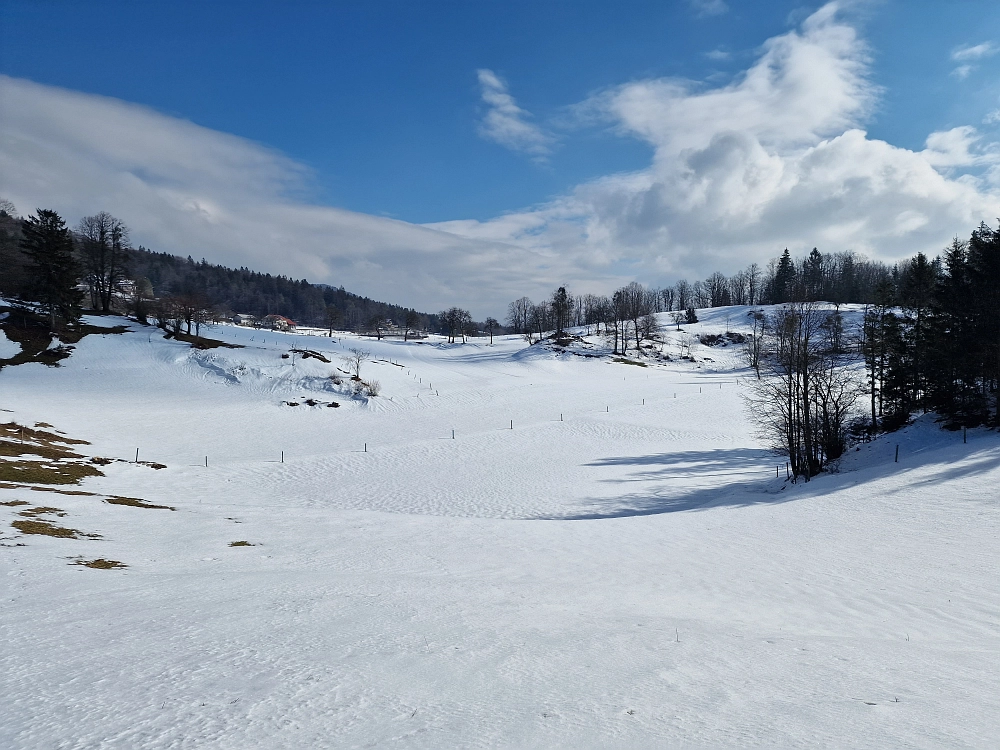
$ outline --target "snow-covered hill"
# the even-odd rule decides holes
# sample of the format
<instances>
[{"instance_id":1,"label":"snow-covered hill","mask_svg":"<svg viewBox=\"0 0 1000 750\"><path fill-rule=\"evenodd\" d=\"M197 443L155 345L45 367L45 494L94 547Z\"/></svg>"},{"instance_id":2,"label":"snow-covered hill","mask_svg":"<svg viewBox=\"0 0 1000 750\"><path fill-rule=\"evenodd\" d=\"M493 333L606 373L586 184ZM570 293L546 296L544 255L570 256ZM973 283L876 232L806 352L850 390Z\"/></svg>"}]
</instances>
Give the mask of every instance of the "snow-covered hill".
<instances>
[{"instance_id":1,"label":"snow-covered hill","mask_svg":"<svg viewBox=\"0 0 1000 750\"><path fill-rule=\"evenodd\" d=\"M664 361L638 366L601 355L599 340L562 351L509 337L467 343L376 341L218 327L208 334L241 347L198 350L131 322L128 334L86 336L59 368L30 364L0 370L2 421L56 430L89 443L74 450L114 460L67 493L0 488L4 579L0 746L32 748L317 747L990 747L1000 724L999 440L991 432L946 433L926 419L845 457L840 471L797 486L784 482L784 464L756 441L740 400L738 347L691 347L691 335L743 329L743 309L702 311L702 323L669 332ZM373 353L361 377L381 381L381 396L352 398L339 357L357 345ZM101 538L20 534L10 523L35 518ZM96 559L120 561L125 569L93 569L72 563ZM104 502L118 495L177 510Z\"/></svg>"}]
</instances>

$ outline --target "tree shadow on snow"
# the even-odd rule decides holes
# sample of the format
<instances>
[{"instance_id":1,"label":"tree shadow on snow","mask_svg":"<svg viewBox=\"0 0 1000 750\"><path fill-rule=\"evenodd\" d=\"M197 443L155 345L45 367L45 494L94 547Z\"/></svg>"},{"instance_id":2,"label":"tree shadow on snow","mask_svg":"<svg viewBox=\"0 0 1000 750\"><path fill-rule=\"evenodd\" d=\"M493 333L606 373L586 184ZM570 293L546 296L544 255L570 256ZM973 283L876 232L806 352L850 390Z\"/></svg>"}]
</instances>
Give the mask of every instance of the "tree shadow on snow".
<instances>
[{"instance_id":1,"label":"tree shadow on snow","mask_svg":"<svg viewBox=\"0 0 1000 750\"><path fill-rule=\"evenodd\" d=\"M657 488L609 498L595 498L585 501L592 509L545 517L550 520L594 520L659 514L706 509L711 507L738 506L783 502L791 498L780 493L785 483L776 481L769 473L773 464L768 451L740 448L603 458L585 465L594 467L631 466L642 467L625 477L599 480L610 483L657 482ZM683 480L681 487L676 480Z\"/></svg>"}]
</instances>

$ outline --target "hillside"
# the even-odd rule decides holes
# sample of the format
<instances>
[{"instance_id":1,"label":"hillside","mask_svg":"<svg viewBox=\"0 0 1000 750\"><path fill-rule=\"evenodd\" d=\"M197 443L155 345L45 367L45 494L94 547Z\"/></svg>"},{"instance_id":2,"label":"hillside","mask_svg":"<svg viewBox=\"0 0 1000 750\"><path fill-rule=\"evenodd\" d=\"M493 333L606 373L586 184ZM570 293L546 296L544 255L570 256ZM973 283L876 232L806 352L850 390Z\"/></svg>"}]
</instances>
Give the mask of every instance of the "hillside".
<instances>
[{"instance_id":1,"label":"hillside","mask_svg":"<svg viewBox=\"0 0 1000 750\"><path fill-rule=\"evenodd\" d=\"M692 346L690 336L742 329L741 308L699 311L701 324L665 329L664 359L614 359L595 336L561 350L510 336L449 346L440 336L409 343L217 327L208 334L238 348L197 349L121 318L88 318L89 325L129 327L126 333L85 336L59 367L27 364L0 369L0 402L5 422L30 428L23 444L8 425L3 461L34 461L86 474L78 484L43 488L29 480L0 482L2 541L5 708L0 745L7 747L467 747L985 747L992 744L1000 708L1000 586L997 434L984 429L944 432L929 418L852 451L833 472L806 483L786 483L783 464L757 440L744 411L739 380L748 377L736 347ZM382 385L377 398L352 397L342 355L359 345L373 354L360 375ZM22 532L26 521L77 531L76 537ZM0 338L0 357L17 346Z\"/></svg>"}]
</instances>

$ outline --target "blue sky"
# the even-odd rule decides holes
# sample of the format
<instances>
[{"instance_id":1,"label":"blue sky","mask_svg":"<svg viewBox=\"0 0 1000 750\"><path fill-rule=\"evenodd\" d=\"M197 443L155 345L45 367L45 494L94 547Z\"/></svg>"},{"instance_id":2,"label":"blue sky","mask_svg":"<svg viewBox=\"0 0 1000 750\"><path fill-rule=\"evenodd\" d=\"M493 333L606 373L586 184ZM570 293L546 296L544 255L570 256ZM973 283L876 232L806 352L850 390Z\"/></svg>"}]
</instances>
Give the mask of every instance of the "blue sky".
<instances>
[{"instance_id":1,"label":"blue sky","mask_svg":"<svg viewBox=\"0 0 1000 750\"><path fill-rule=\"evenodd\" d=\"M64 200L53 190L47 204L68 214L110 209L158 249L256 265L426 306L450 304L471 276L442 270L457 264L489 287L506 251L523 266L526 293L569 281L589 291L632 278L663 284L679 276L735 271L746 260L763 260L787 244L857 250L886 258L971 229L946 203L960 200L945 184L936 204L907 207L906 196L889 195L902 238L891 242L844 231L848 217L807 237L801 228L782 234L780 220L792 207L777 205L768 225L759 225L773 204L745 206L752 242L730 235L713 237L707 253L678 222L696 209L679 198L657 198L657 212L635 208L636 197L691 171L690 163L664 177L658 171L668 159L691 159L691 149L705 151L699 165L763 151L733 166L746 185L777 162L800 159L802 149L855 130L868 132L861 149L883 141L898 151L925 153L929 135L947 132L926 162L959 190L963 173L972 177L985 212L996 201L995 164L990 157L1000 123L1000 7L994 2L848 2L833 7L793 2L646 2L86 3L5 1L0 7L0 72L16 85L34 84L32 106L61 92L100 96L45 108L49 119L83 106L96 120L84 126L94 141L52 131L48 145L33 133L36 148L90 158L96 148L105 155L88 167L141 179L147 188L170 186L170 200L187 191L205 218L218 206L250 205L262 195L212 195L200 177L157 162L119 152L94 107L114 105L102 96L150 108L133 125L151 132L162 126L178 139L172 150L221 133L248 140L225 163L239 181L241 163L268 199L303 209L326 206L357 213L362 239L331 232L332 241L368 247L352 256L342 248L328 258L313 244L283 270L271 252L229 246L194 229L187 236L162 230L171 220L150 201L130 214L109 189L102 201ZM801 100L802 114L792 126L770 127L784 118L783 92L749 94L773 105L743 144L739 117L727 122L728 104L699 128L716 131L712 148L678 126L667 133L646 118L708 117L696 112L700 93L734 92L775 40L800 40L804 54L791 53L774 63L788 92L802 76L819 104ZM388 281L387 269L398 262L376 257L387 240L363 216L390 217L446 236L442 242L414 238L429 272L419 293L412 278ZM27 163L27 145L6 155L17 183L0 178L0 188L17 201L44 201L41 160ZM516 279L506 277L485 312L496 313L503 294L515 293ZM821 109L826 85L842 99L808 123L808 111ZM830 15L825 31L808 34L815 13ZM609 192L608 184L627 184L628 207ZM711 215L731 215L732 192ZM708 177L712 190L730 179L716 170ZM179 136L175 131L184 121L200 127ZM20 98L9 93L0 103L9 110ZM825 212L819 197L814 205L820 223ZM848 29L851 41L830 30ZM275 218L274 236L286 230Z\"/></svg>"}]
</instances>

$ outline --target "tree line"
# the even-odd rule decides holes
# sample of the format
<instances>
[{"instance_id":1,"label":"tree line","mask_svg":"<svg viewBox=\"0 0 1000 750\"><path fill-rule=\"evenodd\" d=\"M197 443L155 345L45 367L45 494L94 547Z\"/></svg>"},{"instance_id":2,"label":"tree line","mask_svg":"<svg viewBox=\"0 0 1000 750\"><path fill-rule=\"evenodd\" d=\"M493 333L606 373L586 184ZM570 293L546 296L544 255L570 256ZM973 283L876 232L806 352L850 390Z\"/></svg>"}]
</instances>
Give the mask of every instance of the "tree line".
<instances>
[{"instance_id":1,"label":"tree line","mask_svg":"<svg viewBox=\"0 0 1000 750\"><path fill-rule=\"evenodd\" d=\"M128 313L143 321L149 317L192 328L240 312L260 318L276 313L305 325L367 331L389 320L413 330L438 330L438 317L398 305L373 300L336 287L257 272L244 267L236 269L132 246L126 224L105 211L84 218L72 229L55 211L40 209L28 219L18 217L14 204L0 199L0 295L43 303L53 326L77 320L86 301L94 311Z\"/></svg>"}]
</instances>

